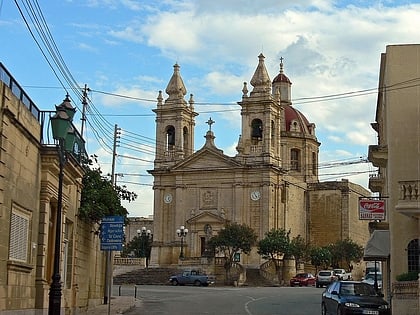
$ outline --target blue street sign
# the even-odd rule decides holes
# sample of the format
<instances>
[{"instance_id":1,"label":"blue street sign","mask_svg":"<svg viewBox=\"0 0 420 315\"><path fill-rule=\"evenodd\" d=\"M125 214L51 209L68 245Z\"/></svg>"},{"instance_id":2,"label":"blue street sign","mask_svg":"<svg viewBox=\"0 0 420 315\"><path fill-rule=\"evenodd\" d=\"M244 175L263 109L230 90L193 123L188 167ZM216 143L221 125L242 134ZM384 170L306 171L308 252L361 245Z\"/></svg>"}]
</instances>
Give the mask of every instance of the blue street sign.
<instances>
[{"instance_id":1,"label":"blue street sign","mask_svg":"<svg viewBox=\"0 0 420 315\"><path fill-rule=\"evenodd\" d=\"M102 219L101 226L101 250L106 251L122 251L122 245L124 236L123 230L124 218L121 216L107 216Z\"/></svg>"}]
</instances>

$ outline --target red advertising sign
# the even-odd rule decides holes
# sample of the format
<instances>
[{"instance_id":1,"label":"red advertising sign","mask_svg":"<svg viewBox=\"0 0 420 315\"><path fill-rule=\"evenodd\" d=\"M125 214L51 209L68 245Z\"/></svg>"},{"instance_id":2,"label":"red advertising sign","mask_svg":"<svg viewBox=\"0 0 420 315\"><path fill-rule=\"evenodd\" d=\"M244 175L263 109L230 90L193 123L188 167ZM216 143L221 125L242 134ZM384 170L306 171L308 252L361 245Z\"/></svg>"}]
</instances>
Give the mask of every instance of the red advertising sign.
<instances>
[{"instance_id":1,"label":"red advertising sign","mask_svg":"<svg viewBox=\"0 0 420 315\"><path fill-rule=\"evenodd\" d=\"M359 203L359 219L362 220L385 220L385 202L386 201L382 200L361 199Z\"/></svg>"}]
</instances>

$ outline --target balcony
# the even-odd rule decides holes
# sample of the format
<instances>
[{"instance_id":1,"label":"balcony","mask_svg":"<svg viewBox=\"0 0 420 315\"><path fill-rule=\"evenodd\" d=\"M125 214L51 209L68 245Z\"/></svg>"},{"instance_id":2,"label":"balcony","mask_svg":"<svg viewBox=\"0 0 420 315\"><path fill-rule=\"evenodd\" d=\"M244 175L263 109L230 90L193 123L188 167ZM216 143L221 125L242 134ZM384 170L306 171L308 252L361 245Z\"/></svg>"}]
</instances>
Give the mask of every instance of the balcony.
<instances>
[{"instance_id":1,"label":"balcony","mask_svg":"<svg viewBox=\"0 0 420 315\"><path fill-rule=\"evenodd\" d=\"M385 179L379 174L370 174L369 177L369 189L373 192L383 193L385 184Z\"/></svg>"},{"instance_id":2,"label":"balcony","mask_svg":"<svg viewBox=\"0 0 420 315\"><path fill-rule=\"evenodd\" d=\"M388 158L388 149L386 145L369 145L368 154L368 159L374 166L379 167L386 167Z\"/></svg>"},{"instance_id":3,"label":"balcony","mask_svg":"<svg viewBox=\"0 0 420 315\"><path fill-rule=\"evenodd\" d=\"M10 100L11 96L18 101L15 102L17 110L20 112L22 107L26 107L26 108L38 122L40 127L40 131L39 140L41 145L45 147L57 147L58 143L53 137L50 119L56 112L51 110L49 111L40 110L1 62L0 63L0 81L8 88L4 88L4 92ZM66 137L66 151L72 155L79 162L87 159L88 158L85 146L85 141L82 136L73 124L72 122L70 127L68 137Z\"/></svg>"},{"instance_id":4,"label":"balcony","mask_svg":"<svg viewBox=\"0 0 420 315\"><path fill-rule=\"evenodd\" d=\"M419 194L420 180L416 180L412 181L398 181L400 194L398 202L396 206L396 211L407 216L420 218L420 196Z\"/></svg>"}]
</instances>

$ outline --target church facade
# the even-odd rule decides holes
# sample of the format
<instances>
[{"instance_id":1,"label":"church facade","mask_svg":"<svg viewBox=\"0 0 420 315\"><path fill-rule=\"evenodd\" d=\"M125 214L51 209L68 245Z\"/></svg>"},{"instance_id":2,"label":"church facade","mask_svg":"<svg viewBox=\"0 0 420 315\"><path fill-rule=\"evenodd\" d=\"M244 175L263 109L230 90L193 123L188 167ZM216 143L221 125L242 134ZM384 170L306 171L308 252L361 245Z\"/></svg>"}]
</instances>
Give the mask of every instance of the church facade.
<instances>
[{"instance_id":1,"label":"church facade","mask_svg":"<svg viewBox=\"0 0 420 315\"><path fill-rule=\"evenodd\" d=\"M241 108L241 132L239 136L236 156L230 157L215 145L215 135L211 128L214 122L211 118L206 122L209 126L203 146L197 152L193 149L195 118L198 114L194 109L194 102L192 94L187 102L184 97L187 93L178 64L174 64L174 71L166 89L167 97L164 101L163 96L159 91L157 108L153 110L156 115L156 153L153 170L148 171L154 176L154 239L151 260L151 264L163 266L177 264L182 246L186 257L204 257L208 239L222 229L228 221L249 225L261 240L269 230L282 228L291 231L291 237L300 235L307 240L321 245L332 240L321 231L316 240L310 238L312 216L326 209L317 209L320 194L334 195L339 190L336 186L326 193L310 195L318 190L318 157L320 144L315 136L315 124L309 122L303 114L293 107L291 100L291 82L284 72L282 61L278 75L272 81L264 64L264 56L260 53L258 64L250 83L252 87L250 92L245 82L242 91L242 99L238 103ZM347 219L350 218L349 211L357 215L357 196L354 189L347 189L345 200L340 192L337 197L338 213L347 208ZM258 266L263 262L255 247L250 255L240 255L240 263L249 266ZM368 227L357 236L362 244L368 239ZM181 225L188 229L188 234L182 239L176 234ZM349 224L343 221L346 228L345 233L338 233L340 239L350 235ZM356 184L358 193L369 194L366 190ZM346 181L343 185L347 187L351 184ZM354 209L348 209L351 203Z\"/></svg>"}]
</instances>

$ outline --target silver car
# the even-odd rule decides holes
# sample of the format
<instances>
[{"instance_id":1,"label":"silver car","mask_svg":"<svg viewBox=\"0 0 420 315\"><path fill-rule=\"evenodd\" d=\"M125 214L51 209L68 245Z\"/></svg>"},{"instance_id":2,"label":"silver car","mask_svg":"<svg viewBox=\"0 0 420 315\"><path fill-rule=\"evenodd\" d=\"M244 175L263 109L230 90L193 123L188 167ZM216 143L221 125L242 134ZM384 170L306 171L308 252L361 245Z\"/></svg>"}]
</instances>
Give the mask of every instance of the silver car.
<instances>
[{"instance_id":1,"label":"silver car","mask_svg":"<svg viewBox=\"0 0 420 315\"><path fill-rule=\"evenodd\" d=\"M363 278L362 282L367 283L373 286L374 286L375 280L375 272L370 272ZM377 281L378 289L381 289L382 287L382 273L378 272L377 274L376 272L376 277Z\"/></svg>"},{"instance_id":2,"label":"silver car","mask_svg":"<svg viewBox=\"0 0 420 315\"><path fill-rule=\"evenodd\" d=\"M338 279L333 270L322 270L320 271L319 271L316 277L316 287L318 288L324 286L326 286L335 281L338 280Z\"/></svg>"}]
</instances>

